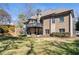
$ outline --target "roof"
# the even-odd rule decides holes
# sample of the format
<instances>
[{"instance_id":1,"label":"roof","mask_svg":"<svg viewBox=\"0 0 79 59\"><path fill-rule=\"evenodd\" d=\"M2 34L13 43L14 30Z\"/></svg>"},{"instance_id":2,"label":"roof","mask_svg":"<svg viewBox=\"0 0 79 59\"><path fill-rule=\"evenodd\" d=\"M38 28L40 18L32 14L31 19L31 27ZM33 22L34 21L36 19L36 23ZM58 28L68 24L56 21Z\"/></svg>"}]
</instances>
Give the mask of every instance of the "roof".
<instances>
[{"instance_id":1,"label":"roof","mask_svg":"<svg viewBox=\"0 0 79 59\"><path fill-rule=\"evenodd\" d=\"M72 9L48 9L50 10L42 11L41 13L41 17L46 16L51 14L55 14L62 13L68 11L72 11ZM35 19L37 18L37 15L35 15L30 18Z\"/></svg>"},{"instance_id":2,"label":"roof","mask_svg":"<svg viewBox=\"0 0 79 59\"><path fill-rule=\"evenodd\" d=\"M0 10L0 17L2 20L0 21L0 25L6 25L11 21L11 17L5 10L1 9ZM4 21L4 22L1 21L3 20L7 20L9 22ZM4 18L5 16L6 18L7 19ZM5 24L5 22L6 22L6 23Z\"/></svg>"},{"instance_id":3,"label":"roof","mask_svg":"<svg viewBox=\"0 0 79 59\"><path fill-rule=\"evenodd\" d=\"M0 15L3 16L10 16L7 12L2 9L0 9Z\"/></svg>"}]
</instances>

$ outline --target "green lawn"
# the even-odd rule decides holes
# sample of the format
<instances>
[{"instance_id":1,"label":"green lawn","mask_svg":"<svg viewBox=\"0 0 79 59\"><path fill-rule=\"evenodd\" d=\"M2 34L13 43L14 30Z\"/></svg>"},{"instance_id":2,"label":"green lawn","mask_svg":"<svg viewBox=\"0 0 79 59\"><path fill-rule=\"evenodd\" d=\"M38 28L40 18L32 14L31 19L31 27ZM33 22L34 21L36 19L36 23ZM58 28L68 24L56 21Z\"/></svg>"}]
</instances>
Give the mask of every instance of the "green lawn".
<instances>
[{"instance_id":1,"label":"green lawn","mask_svg":"<svg viewBox=\"0 0 79 59\"><path fill-rule=\"evenodd\" d=\"M37 55L78 55L79 53L79 40L73 40L63 41L59 40L61 41L55 40L51 40L53 41L49 40L42 40L44 39L40 40L38 39L40 38L35 39L37 38L33 38L21 37L12 37L4 36L0 36L0 55L32 55L30 54Z\"/></svg>"}]
</instances>

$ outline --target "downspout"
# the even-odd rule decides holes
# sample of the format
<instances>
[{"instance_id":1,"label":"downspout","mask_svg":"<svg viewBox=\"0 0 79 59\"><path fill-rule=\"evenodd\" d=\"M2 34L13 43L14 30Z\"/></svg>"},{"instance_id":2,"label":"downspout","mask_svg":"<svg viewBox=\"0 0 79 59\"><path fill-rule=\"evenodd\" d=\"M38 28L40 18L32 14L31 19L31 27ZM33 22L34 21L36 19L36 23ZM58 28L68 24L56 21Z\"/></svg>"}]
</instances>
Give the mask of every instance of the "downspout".
<instances>
[{"instance_id":1,"label":"downspout","mask_svg":"<svg viewBox=\"0 0 79 59\"><path fill-rule=\"evenodd\" d=\"M73 31L73 25L74 27L73 23L73 19L74 21L73 17L72 12L71 10L70 17L70 35L72 38L74 34Z\"/></svg>"}]
</instances>

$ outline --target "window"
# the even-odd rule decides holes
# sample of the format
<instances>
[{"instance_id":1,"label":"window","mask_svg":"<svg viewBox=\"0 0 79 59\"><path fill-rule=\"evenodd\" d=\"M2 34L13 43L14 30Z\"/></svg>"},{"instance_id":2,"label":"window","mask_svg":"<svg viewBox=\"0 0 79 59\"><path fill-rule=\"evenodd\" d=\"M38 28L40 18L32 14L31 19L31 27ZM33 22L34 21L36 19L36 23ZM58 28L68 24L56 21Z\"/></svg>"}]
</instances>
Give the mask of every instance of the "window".
<instances>
[{"instance_id":1,"label":"window","mask_svg":"<svg viewBox=\"0 0 79 59\"><path fill-rule=\"evenodd\" d=\"M49 29L47 29L45 30L46 34L49 34Z\"/></svg>"},{"instance_id":2,"label":"window","mask_svg":"<svg viewBox=\"0 0 79 59\"><path fill-rule=\"evenodd\" d=\"M59 29L59 33L60 31L61 33L66 31L64 30L66 29Z\"/></svg>"},{"instance_id":3,"label":"window","mask_svg":"<svg viewBox=\"0 0 79 59\"><path fill-rule=\"evenodd\" d=\"M52 23L55 23L55 18L52 18Z\"/></svg>"},{"instance_id":4,"label":"window","mask_svg":"<svg viewBox=\"0 0 79 59\"><path fill-rule=\"evenodd\" d=\"M64 16L60 16L60 22L64 22Z\"/></svg>"}]
</instances>

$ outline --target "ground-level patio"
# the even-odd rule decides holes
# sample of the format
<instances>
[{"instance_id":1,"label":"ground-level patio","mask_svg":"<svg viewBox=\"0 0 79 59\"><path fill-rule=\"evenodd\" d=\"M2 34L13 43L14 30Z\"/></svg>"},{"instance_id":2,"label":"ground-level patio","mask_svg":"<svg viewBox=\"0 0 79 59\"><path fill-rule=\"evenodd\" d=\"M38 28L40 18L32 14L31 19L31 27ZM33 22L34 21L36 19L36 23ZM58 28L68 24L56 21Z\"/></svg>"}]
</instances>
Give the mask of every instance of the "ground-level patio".
<instances>
[{"instance_id":1,"label":"ground-level patio","mask_svg":"<svg viewBox=\"0 0 79 59\"><path fill-rule=\"evenodd\" d=\"M31 35L32 34L38 35L42 35L43 33L42 27L29 27L31 28L27 28L27 34Z\"/></svg>"}]
</instances>

